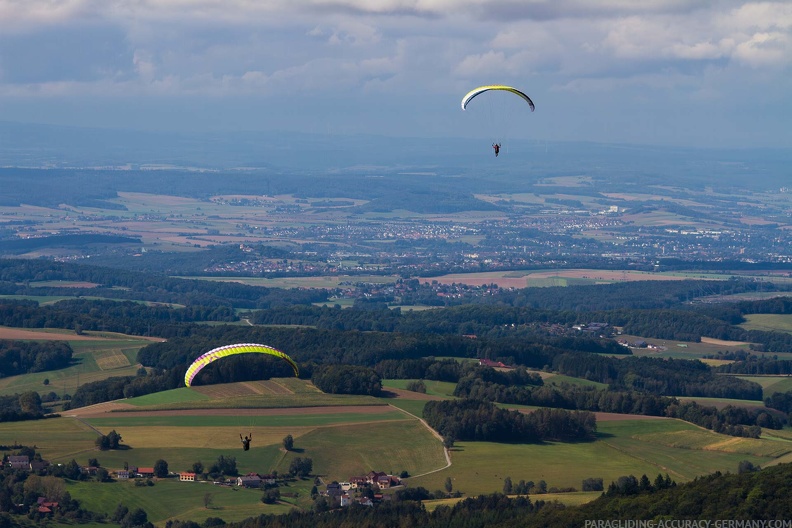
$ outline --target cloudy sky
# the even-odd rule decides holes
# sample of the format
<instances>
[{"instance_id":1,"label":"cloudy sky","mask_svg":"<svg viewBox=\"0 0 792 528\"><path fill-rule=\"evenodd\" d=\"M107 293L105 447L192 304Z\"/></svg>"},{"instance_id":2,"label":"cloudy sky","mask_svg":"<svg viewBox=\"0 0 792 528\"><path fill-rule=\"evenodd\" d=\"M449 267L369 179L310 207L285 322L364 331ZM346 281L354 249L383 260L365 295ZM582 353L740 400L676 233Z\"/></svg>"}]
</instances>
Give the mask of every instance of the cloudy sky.
<instances>
[{"instance_id":1,"label":"cloudy sky","mask_svg":"<svg viewBox=\"0 0 792 528\"><path fill-rule=\"evenodd\" d=\"M458 106L462 95L479 84L510 84L526 91L537 105L533 114L516 111L506 118L520 121L516 136L540 140L577 140L671 145L792 147L792 5L791 1L703 0L0 0L0 121L157 130L292 130L321 133L439 137L478 136L478 122Z\"/></svg>"}]
</instances>

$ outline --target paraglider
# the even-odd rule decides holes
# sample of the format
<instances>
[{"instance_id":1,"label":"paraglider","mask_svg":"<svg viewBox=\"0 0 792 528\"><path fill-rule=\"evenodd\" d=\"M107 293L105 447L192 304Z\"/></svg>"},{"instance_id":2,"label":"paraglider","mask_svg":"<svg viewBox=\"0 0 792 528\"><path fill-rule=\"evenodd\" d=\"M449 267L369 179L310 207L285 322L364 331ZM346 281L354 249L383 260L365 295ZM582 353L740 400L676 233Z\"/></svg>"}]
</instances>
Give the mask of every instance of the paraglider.
<instances>
[{"instance_id":1,"label":"paraglider","mask_svg":"<svg viewBox=\"0 0 792 528\"><path fill-rule=\"evenodd\" d=\"M463 98L461 104L462 109L465 110L470 101L477 96L485 92L493 90L505 91L510 92L524 99L529 104L531 111L535 111L535 106L531 99L523 92L513 87L502 85L485 85L474 89L467 93Z\"/></svg>"},{"instance_id":2,"label":"paraglider","mask_svg":"<svg viewBox=\"0 0 792 528\"><path fill-rule=\"evenodd\" d=\"M185 374L185 385L189 387L198 373L207 365L218 359L233 355L251 353L257 353L266 354L284 359L292 368L295 376L299 376L299 369L296 363L286 354L276 349L266 345L249 343L243 343L223 346L213 349L197 358L188 368Z\"/></svg>"},{"instance_id":3,"label":"paraglider","mask_svg":"<svg viewBox=\"0 0 792 528\"><path fill-rule=\"evenodd\" d=\"M497 118L494 114L494 109L491 99L484 112L489 111L489 116L490 126L493 130L493 138L498 137L497 141L493 142L492 147L497 158L504 145L501 140L505 121L510 121L515 111L519 110L519 104L510 103L511 94L513 94L526 102L532 112L536 109L532 100L523 92L513 87L504 85L484 85L470 91L462 98L461 105L462 110L466 110L469 104L473 99L486 92L494 91L499 92L504 92L509 96L503 101L497 101L500 106ZM519 99L515 99L516 102L519 103ZM497 135L494 133L497 129Z\"/></svg>"}]
</instances>

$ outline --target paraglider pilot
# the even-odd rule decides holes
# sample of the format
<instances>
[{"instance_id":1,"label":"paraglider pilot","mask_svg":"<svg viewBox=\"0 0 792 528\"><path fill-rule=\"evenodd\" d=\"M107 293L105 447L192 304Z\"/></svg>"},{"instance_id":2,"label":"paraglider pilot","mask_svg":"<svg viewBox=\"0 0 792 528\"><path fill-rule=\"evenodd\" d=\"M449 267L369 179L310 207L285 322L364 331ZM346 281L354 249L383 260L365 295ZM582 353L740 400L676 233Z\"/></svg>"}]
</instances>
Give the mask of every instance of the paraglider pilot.
<instances>
[{"instance_id":1,"label":"paraglider pilot","mask_svg":"<svg viewBox=\"0 0 792 528\"><path fill-rule=\"evenodd\" d=\"M252 433L248 433L250 435L243 438L241 434L240 435L240 439L242 443L244 451L248 451L250 447L250 443L252 439Z\"/></svg>"},{"instance_id":2,"label":"paraglider pilot","mask_svg":"<svg viewBox=\"0 0 792 528\"><path fill-rule=\"evenodd\" d=\"M501 145L498 143L494 143L492 146L494 150L494 151L496 158L499 154L500 149Z\"/></svg>"}]
</instances>

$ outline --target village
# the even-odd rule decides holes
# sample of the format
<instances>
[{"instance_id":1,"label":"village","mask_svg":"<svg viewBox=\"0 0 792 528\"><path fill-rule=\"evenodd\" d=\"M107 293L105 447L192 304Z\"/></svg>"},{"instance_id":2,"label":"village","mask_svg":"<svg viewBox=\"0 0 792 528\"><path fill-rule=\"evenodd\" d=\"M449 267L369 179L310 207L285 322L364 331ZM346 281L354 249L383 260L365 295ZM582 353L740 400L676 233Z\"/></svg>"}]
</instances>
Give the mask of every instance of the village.
<instances>
[{"instance_id":1,"label":"village","mask_svg":"<svg viewBox=\"0 0 792 528\"><path fill-rule=\"evenodd\" d=\"M54 465L38 456L20 455L5 455L1 466L6 469L27 471L41 476L58 474L75 480L92 479L102 482L133 482L137 486L152 486L160 479L176 479L180 482L204 482L227 487L264 490L276 488L285 483L292 475L264 474L253 472L233 477L213 479L207 474L190 471L172 472L167 470L167 463L163 469L161 462L149 467L126 465L124 469L108 469L98 465L97 459L90 459L91 465L80 465L73 461L66 465L60 464ZM391 496L382 492L404 485L399 477L382 472L371 471L364 475L351 477L345 482L333 481L327 484L325 491L319 492L317 487L323 483L321 477L314 477L316 496L325 496L329 502L343 507L355 503L365 506L372 506L378 502L391 500ZM44 515L55 513L61 505L52 497L41 496L37 498L36 509L37 513ZM291 496L285 492L283 496Z\"/></svg>"}]
</instances>

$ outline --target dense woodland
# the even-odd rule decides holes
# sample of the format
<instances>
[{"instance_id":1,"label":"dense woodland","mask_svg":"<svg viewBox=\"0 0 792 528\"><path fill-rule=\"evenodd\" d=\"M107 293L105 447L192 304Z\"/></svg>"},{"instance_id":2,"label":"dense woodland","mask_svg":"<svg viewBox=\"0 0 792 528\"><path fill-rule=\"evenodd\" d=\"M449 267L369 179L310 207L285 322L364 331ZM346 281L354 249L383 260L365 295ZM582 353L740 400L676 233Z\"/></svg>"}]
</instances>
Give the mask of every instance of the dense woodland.
<instances>
[{"instance_id":1,"label":"dense woodland","mask_svg":"<svg viewBox=\"0 0 792 528\"><path fill-rule=\"evenodd\" d=\"M53 341L45 342L0 340L0 378L27 373L40 372L59 369L68 367L71 363L73 351L68 343L61 341Z\"/></svg>"},{"instance_id":2,"label":"dense woodland","mask_svg":"<svg viewBox=\"0 0 792 528\"><path fill-rule=\"evenodd\" d=\"M534 443L544 441L574 441L593 440L596 432L596 420L591 412L573 412L560 409L543 408L529 413L524 413L502 409L489 402L465 398L458 400L430 401L424 406L423 417L431 427L439 432L446 440L481 441L512 443Z\"/></svg>"},{"instance_id":3,"label":"dense woodland","mask_svg":"<svg viewBox=\"0 0 792 528\"><path fill-rule=\"evenodd\" d=\"M165 275L149 272L127 271L106 267L41 260L0 259L0 294L9 295L94 296L121 299L213 307L221 306L254 309L259 309L323 301L327 300L327 292L323 290L265 288L230 282L199 281L169 277ZM96 288L49 286L38 286L34 284L41 281L73 281L97 284Z\"/></svg>"}]
</instances>

